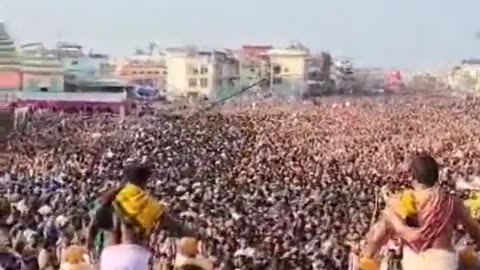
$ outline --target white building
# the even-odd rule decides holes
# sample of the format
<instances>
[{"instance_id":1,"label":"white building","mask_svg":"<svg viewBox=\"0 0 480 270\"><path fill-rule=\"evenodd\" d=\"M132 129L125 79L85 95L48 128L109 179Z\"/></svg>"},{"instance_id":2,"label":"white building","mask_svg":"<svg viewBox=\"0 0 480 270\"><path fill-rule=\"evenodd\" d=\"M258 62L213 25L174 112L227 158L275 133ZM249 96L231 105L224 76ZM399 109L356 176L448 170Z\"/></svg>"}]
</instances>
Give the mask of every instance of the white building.
<instances>
[{"instance_id":1,"label":"white building","mask_svg":"<svg viewBox=\"0 0 480 270\"><path fill-rule=\"evenodd\" d=\"M304 92L307 86L307 59L308 53L306 50L294 48L288 48L286 49L273 49L268 52L270 59L270 64L271 84L274 92L286 95L294 95Z\"/></svg>"},{"instance_id":2,"label":"white building","mask_svg":"<svg viewBox=\"0 0 480 270\"><path fill-rule=\"evenodd\" d=\"M229 53L217 51L201 51L191 48L174 48L166 50L167 84L167 95L171 97L201 96L208 97L216 97L221 90L225 88L234 88L239 78L238 61L232 57Z\"/></svg>"},{"instance_id":3,"label":"white building","mask_svg":"<svg viewBox=\"0 0 480 270\"><path fill-rule=\"evenodd\" d=\"M332 75L335 82L335 87L336 91L347 93L353 93L354 89L355 80L352 61L348 59L339 59L334 62L333 67L334 67Z\"/></svg>"},{"instance_id":4,"label":"white building","mask_svg":"<svg viewBox=\"0 0 480 270\"><path fill-rule=\"evenodd\" d=\"M480 92L480 59L470 59L468 60L463 60L460 66L453 68L448 76L448 82L449 86L453 88L458 90Z\"/></svg>"}]
</instances>

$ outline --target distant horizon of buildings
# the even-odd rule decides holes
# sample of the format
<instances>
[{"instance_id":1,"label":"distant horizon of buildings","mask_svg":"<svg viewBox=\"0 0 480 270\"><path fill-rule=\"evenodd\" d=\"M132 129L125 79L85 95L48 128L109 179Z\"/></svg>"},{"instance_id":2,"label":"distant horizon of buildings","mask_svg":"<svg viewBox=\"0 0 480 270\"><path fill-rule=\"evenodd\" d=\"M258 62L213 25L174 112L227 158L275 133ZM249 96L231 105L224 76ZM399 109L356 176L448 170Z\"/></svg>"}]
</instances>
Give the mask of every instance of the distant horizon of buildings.
<instances>
[{"instance_id":1,"label":"distant horizon of buildings","mask_svg":"<svg viewBox=\"0 0 480 270\"><path fill-rule=\"evenodd\" d=\"M204 49L191 46L168 47L161 50L156 43L149 43L146 49L138 49L131 55L113 58L106 54L96 53L92 50L85 52L83 46L72 42L57 42L53 48L47 48L43 43L31 43L18 46L11 38L4 24L0 22L0 91L17 91L49 93L83 91L116 91L120 88L147 88L159 91L163 94L175 97L198 96L213 98L220 98L263 79L269 80L256 88L273 88L286 95L306 89L310 65L322 54L315 53L300 43L294 43L287 47L280 48L270 44L264 45L247 44L235 49ZM471 70L480 62L464 61L460 64ZM374 69L387 70L383 68L371 68Z\"/></svg>"},{"instance_id":2,"label":"distant horizon of buildings","mask_svg":"<svg viewBox=\"0 0 480 270\"><path fill-rule=\"evenodd\" d=\"M150 43L147 52L140 50L135 54L118 59L111 59L108 54L85 53L83 46L70 42L58 42L54 48L48 48L41 43L31 43L18 46L10 37L4 24L0 24L0 90L7 91L41 92L45 93L81 91L93 85L103 89L125 86L135 86L148 87L162 91L169 95L177 97L192 96L217 97L221 91L225 93L270 76L271 83L280 85L288 82L306 82L306 64L308 49L302 46L276 50L273 46L257 46L247 45L237 50L225 49L202 50L191 46L161 49Z\"/></svg>"}]
</instances>

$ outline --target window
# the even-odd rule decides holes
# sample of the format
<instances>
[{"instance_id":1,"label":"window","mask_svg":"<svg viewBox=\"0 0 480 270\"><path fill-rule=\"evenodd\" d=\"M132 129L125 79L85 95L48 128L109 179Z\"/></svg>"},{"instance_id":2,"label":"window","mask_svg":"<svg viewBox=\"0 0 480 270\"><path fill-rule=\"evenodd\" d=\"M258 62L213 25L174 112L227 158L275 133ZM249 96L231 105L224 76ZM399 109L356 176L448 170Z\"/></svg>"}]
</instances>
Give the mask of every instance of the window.
<instances>
[{"instance_id":1,"label":"window","mask_svg":"<svg viewBox=\"0 0 480 270\"><path fill-rule=\"evenodd\" d=\"M284 73L288 73L289 71L289 69L288 68L284 68Z\"/></svg>"},{"instance_id":2,"label":"window","mask_svg":"<svg viewBox=\"0 0 480 270\"><path fill-rule=\"evenodd\" d=\"M274 78L273 79L273 84L281 84L282 82L282 78L280 77L276 77Z\"/></svg>"},{"instance_id":3,"label":"window","mask_svg":"<svg viewBox=\"0 0 480 270\"><path fill-rule=\"evenodd\" d=\"M208 79L206 78L201 78L200 81L200 86L203 88L207 88L208 86Z\"/></svg>"},{"instance_id":4,"label":"window","mask_svg":"<svg viewBox=\"0 0 480 270\"><path fill-rule=\"evenodd\" d=\"M188 75L195 75L199 73L199 72L198 68L194 65L190 64L187 64L186 69Z\"/></svg>"},{"instance_id":5,"label":"window","mask_svg":"<svg viewBox=\"0 0 480 270\"><path fill-rule=\"evenodd\" d=\"M279 66L275 66L273 69L274 74L280 74L281 72L281 67Z\"/></svg>"},{"instance_id":6,"label":"window","mask_svg":"<svg viewBox=\"0 0 480 270\"><path fill-rule=\"evenodd\" d=\"M201 66L200 71L201 74L207 74L208 72L208 67L206 66Z\"/></svg>"},{"instance_id":7,"label":"window","mask_svg":"<svg viewBox=\"0 0 480 270\"><path fill-rule=\"evenodd\" d=\"M194 79L189 79L188 82L188 86L192 88L197 87L197 79L193 78Z\"/></svg>"},{"instance_id":8,"label":"window","mask_svg":"<svg viewBox=\"0 0 480 270\"><path fill-rule=\"evenodd\" d=\"M76 60L73 60L71 64L73 65L77 65L80 63Z\"/></svg>"},{"instance_id":9,"label":"window","mask_svg":"<svg viewBox=\"0 0 480 270\"><path fill-rule=\"evenodd\" d=\"M217 85L218 87L222 87L222 80L221 79L217 79Z\"/></svg>"}]
</instances>

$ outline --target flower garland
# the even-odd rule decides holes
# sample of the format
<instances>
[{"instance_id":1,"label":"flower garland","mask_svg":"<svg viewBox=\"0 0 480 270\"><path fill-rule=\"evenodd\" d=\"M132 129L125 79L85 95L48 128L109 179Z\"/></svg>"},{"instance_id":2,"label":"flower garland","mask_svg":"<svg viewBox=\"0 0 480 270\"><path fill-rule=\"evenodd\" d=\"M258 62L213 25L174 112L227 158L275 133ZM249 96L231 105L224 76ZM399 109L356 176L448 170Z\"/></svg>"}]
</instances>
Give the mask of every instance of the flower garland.
<instances>
[{"instance_id":1,"label":"flower garland","mask_svg":"<svg viewBox=\"0 0 480 270\"><path fill-rule=\"evenodd\" d=\"M418 214L417 203L415 197L414 191L410 189L406 189L401 192L398 196L399 202L398 209L395 209L396 213L404 220L414 217Z\"/></svg>"},{"instance_id":2,"label":"flower garland","mask_svg":"<svg viewBox=\"0 0 480 270\"><path fill-rule=\"evenodd\" d=\"M470 194L470 198L464 201L464 204L470 212L473 217L477 219L480 218L480 192L473 192Z\"/></svg>"}]
</instances>

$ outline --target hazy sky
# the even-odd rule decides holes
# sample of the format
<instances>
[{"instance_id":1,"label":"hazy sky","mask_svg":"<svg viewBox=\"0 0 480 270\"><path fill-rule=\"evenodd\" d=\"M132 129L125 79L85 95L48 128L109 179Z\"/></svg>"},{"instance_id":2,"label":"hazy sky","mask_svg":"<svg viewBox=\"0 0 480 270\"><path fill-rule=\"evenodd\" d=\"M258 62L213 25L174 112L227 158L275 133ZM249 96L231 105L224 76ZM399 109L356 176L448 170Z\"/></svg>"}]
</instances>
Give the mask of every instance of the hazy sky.
<instances>
[{"instance_id":1,"label":"hazy sky","mask_svg":"<svg viewBox=\"0 0 480 270\"><path fill-rule=\"evenodd\" d=\"M395 66L429 66L457 61L463 58L480 56L480 39L475 39L474 34L480 30L478 15L480 8L480 0L294 0L118 0L0 0L0 18L7 22L11 33L18 42L40 41L51 44L60 39L78 42L88 47L97 48L99 52L107 52L118 56L132 53L134 49L145 45L150 41L155 41L162 47L175 45L196 44L209 47L236 47L242 44L271 44L286 45L291 41L300 41L314 50L328 50L335 55L352 56L357 63L372 65Z\"/></svg>"}]
</instances>

